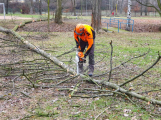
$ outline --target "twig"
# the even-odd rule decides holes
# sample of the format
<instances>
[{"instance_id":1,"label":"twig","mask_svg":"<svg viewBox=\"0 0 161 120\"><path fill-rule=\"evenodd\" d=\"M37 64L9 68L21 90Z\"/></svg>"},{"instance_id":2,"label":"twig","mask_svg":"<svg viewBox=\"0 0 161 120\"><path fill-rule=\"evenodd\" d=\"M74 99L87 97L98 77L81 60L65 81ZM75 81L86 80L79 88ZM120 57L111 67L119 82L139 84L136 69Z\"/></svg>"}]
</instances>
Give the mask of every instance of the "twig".
<instances>
[{"instance_id":1,"label":"twig","mask_svg":"<svg viewBox=\"0 0 161 120\"><path fill-rule=\"evenodd\" d=\"M108 109L111 107L108 107L99 114L95 117L95 120L97 120L98 117L102 114Z\"/></svg>"},{"instance_id":2,"label":"twig","mask_svg":"<svg viewBox=\"0 0 161 120\"><path fill-rule=\"evenodd\" d=\"M54 86L57 86L58 85L71 79L73 79L79 76L80 75L75 75L75 76L68 78L62 81L61 81Z\"/></svg>"},{"instance_id":3,"label":"twig","mask_svg":"<svg viewBox=\"0 0 161 120\"><path fill-rule=\"evenodd\" d=\"M119 87L119 92L124 93L131 96L145 101L149 102L153 104L156 104L161 105L161 101L146 97L136 93L132 91L127 90L121 87L116 84L110 82L104 81L103 84L110 87L114 89L118 89ZM98 83L102 83L102 81L98 80L93 80Z\"/></svg>"},{"instance_id":4,"label":"twig","mask_svg":"<svg viewBox=\"0 0 161 120\"><path fill-rule=\"evenodd\" d=\"M144 56L149 53L150 50L146 51L148 52L142 54L138 56L133 57L122 63L116 67L111 70L113 70L119 68L121 66L122 66L128 62L134 59ZM97 77L105 75L111 71L108 71L104 73L99 75L93 75L93 77Z\"/></svg>"},{"instance_id":5,"label":"twig","mask_svg":"<svg viewBox=\"0 0 161 120\"><path fill-rule=\"evenodd\" d=\"M15 79L16 79L21 76L17 76L12 80L13 84L13 88L12 95L16 94L15 93Z\"/></svg>"},{"instance_id":6,"label":"twig","mask_svg":"<svg viewBox=\"0 0 161 120\"><path fill-rule=\"evenodd\" d=\"M76 85L70 95L71 95L71 98L76 90L77 91L80 84L79 82L77 85L76 83Z\"/></svg>"},{"instance_id":7,"label":"twig","mask_svg":"<svg viewBox=\"0 0 161 120\"><path fill-rule=\"evenodd\" d=\"M60 55L59 55L55 57L60 57L66 54L68 54L74 51L75 51L75 47L70 50Z\"/></svg>"},{"instance_id":8,"label":"twig","mask_svg":"<svg viewBox=\"0 0 161 120\"><path fill-rule=\"evenodd\" d=\"M90 95L91 96L87 95L72 95L72 97L76 97L85 98L93 98L102 97L113 96L113 93L109 94L105 94L93 95L94 96Z\"/></svg>"},{"instance_id":9,"label":"twig","mask_svg":"<svg viewBox=\"0 0 161 120\"><path fill-rule=\"evenodd\" d=\"M118 86L120 86L120 87L125 85L130 82L136 79L141 76L149 70L156 65L161 58L161 56L159 54L158 57L156 61L148 68L145 70L140 74L129 80L125 82Z\"/></svg>"},{"instance_id":10,"label":"twig","mask_svg":"<svg viewBox=\"0 0 161 120\"><path fill-rule=\"evenodd\" d=\"M108 83L110 81L112 72L112 56L113 52L112 39L110 43L111 48L111 52L110 65L110 69Z\"/></svg>"},{"instance_id":11,"label":"twig","mask_svg":"<svg viewBox=\"0 0 161 120\"><path fill-rule=\"evenodd\" d=\"M131 100L129 96L124 93L117 92L113 92L117 94L122 95L128 99L131 103L138 107L140 107L138 105Z\"/></svg>"},{"instance_id":12,"label":"twig","mask_svg":"<svg viewBox=\"0 0 161 120\"><path fill-rule=\"evenodd\" d=\"M108 90L96 89L84 88L84 90L96 91L101 92L111 92L111 90Z\"/></svg>"},{"instance_id":13,"label":"twig","mask_svg":"<svg viewBox=\"0 0 161 120\"><path fill-rule=\"evenodd\" d=\"M23 69L23 75L31 84L32 82L32 86L35 87L35 85L25 74Z\"/></svg>"},{"instance_id":14,"label":"twig","mask_svg":"<svg viewBox=\"0 0 161 120\"><path fill-rule=\"evenodd\" d=\"M27 97L31 98L33 98L29 96L28 93L26 93L22 91L20 92Z\"/></svg>"},{"instance_id":15,"label":"twig","mask_svg":"<svg viewBox=\"0 0 161 120\"><path fill-rule=\"evenodd\" d=\"M142 92L139 92L139 94L148 93L150 92L161 91L161 89L155 89L153 90L146 91Z\"/></svg>"}]
</instances>

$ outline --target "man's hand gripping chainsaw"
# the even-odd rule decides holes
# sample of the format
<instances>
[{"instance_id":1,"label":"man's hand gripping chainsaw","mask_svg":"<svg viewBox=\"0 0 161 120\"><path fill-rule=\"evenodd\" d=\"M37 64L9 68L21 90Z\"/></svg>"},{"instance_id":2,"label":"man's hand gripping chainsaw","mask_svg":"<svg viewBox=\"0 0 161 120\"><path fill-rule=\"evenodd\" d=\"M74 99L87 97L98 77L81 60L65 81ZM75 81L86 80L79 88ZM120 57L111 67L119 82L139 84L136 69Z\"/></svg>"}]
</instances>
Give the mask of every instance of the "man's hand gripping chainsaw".
<instances>
[{"instance_id":1,"label":"man's hand gripping chainsaw","mask_svg":"<svg viewBox=\"0 0 161 120\"><path fill-rule=\"evenodd\" d=\"M78 52L79 62L87 63L86 62L86 58L84 56L83 52Z\"/></svg>"}]
</instances>

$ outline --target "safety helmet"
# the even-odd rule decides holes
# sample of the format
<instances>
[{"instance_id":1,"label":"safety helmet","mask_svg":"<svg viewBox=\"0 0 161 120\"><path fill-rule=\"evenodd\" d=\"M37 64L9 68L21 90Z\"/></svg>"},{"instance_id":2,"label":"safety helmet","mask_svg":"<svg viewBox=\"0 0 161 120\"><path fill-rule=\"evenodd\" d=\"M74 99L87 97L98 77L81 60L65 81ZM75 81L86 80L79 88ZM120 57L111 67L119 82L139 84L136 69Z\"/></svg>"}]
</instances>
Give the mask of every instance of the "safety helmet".
<instances>
[{"instance_id":1,"label":"safety helmet","mask_svg":"<svg viewBox=\"0 0 161 120\"><path fill-rule=\"evenodd\" d=\"M75 33L78 35L82 35L84 31L84 25L82 24L78 24L75 29Z\"/></svg>"}]
</instances>

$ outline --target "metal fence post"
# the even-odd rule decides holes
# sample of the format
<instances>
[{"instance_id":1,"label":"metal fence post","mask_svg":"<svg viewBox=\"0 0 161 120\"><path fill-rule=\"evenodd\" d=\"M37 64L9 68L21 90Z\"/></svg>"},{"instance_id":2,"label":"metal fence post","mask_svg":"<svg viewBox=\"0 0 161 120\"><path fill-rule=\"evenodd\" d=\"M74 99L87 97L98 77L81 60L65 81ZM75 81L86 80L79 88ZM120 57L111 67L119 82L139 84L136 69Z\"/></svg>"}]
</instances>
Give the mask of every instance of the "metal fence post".
<instances>
[{"instance_id":1,"label":"metal fence post","mask_svg":"<svg viewBox=\"0 0 161 120\"><path fill-rule=\"evenodd\" d=\"M111 16L110 19L110 25L108 26L111 26Z\"/></svg>"},{"instance_id":2,"label":"metal fence post","mask_svg":"<svg viewBox=\"0 0 161 120\"><path fill-rule=\"evenodd\" d=\"M3 7L3 11L4 17L5 20L5 7L4 3L0 3L0 5L4 6Z\"/></svg>"},{"instance_id":3,"label":"metal fence post","mask_svg":"<svg viewBox=\"0 0 161 120\"><path fill-rule=\"evenodd\" d=\"M118 34L119 32L119 19L118 21Z\"/></svg>"}]
</instances>

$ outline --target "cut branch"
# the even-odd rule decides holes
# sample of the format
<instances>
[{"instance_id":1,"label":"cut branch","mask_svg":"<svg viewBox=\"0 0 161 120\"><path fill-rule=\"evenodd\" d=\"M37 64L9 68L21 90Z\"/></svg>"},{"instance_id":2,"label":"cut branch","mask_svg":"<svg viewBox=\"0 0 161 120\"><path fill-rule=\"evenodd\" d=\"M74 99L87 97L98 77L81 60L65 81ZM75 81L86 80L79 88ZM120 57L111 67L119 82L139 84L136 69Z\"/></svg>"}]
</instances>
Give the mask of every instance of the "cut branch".
<instances>
[{"instance_id":1,"label":"cut branch","mask_svg":"<svg viewBox=\"0 0 161 120\"><path fill-rule=\"evenodd\" d=\"M67 66L67 65L60 61L55 57L54 57L51 55L47 53L43 50L40 49L27 41L17 33L12 30L6 29L2 27L0 27L0 32L6 33L7 34L11 34L17 38L21 43L24 46L32 51L33 51L42 56L46 58L56 65L63 69L64 70L71 74L76 75L76 72L72 69ZM91 81L92 81L98 85L99 84L104 84L104 85L112 88L118 91L118 92L125 93L127 95L138 98L139 99L149 102L153 103L151 104L156 104L161 105L161 101L155 100L156 99L151 99L147 97L143 96L132 91L129 91L125 89L120 87L121 86L122 86L132 81L133 81L133 79L124 83L121 85L120 86L116 84L109 82L106 80L107 81L93 79L85 75L81 74L80 73L80 78L81 76L84 80ZM159 56L155 63L146 70L139 75L135 77L135 79L142 75L150 69L155 65L157 64L157 63L161 58L160 54ZM111 94L102 94L94 96L92 97L97 97L104 96L113 95L113 93ZM38 85L34 85L34 83L27 78L29 77L25 77L36 87ZM85 96L87 95L81 97L86 97L88 98L92 96ZM77 96L75 95L71 97ZM17 42L16 40L15 42Z\"/></svg>"},{"instance_id":2,"label":"cut branch","mask_svg":"<svg viewBox=\"0 0 161 120\"><path fill-rule=\"evenodd\" d=\"M22 42L22 45L24 45L29 49L35 52L48 59L55 64L68 72L72 74L76 75L76 72L73 72L75 71L67 66L67 65L60 61L55 57L51 56L52 55L45 52L45 51L40 49L34 45L25 40L25 39L18 34L12 30L6 29L2 27L0 27L0 32L3 32L9 34L9 33L16 37L18 39Z\"/></svg>"},{"instance_id":3,"label":"cut branch","mask_svg":"<svg viewBox=\"0 0 161 120\"><path fill-rule=\"evenodd\" d=\"M128 83L134 80L143 75L145 74L143 73L145 73L157 64L161 58L161 56L159 54L158 57L156 61L148 68L145 70L140 74L129 80L121 84L120 87L123 86Z\"/></svg>"},{"instance_id":4,"label":"cut branch","mask_svg":"<svg viewBox=\"0 0 161 120\"><path fill-rule=\"evenodd\" d=\"M119 68L121 66L123 66L127 63L134 59L144 56L149 53L150 50L147 51L147 52L137 56L131 58L117 66L117 67L111 69L113 70ZM109 70L108 72L106 72L102 74L98 75L94 75L93 77L97 77L102 76L110 72Z\"/></svg>"},{"instance_id":5,"label":"cut branch","mask_svg":"<svg viewBox=\"0 0 161 120\"><path fill-rule=\"evenodd\" d=\"M113 53L113 51L112 40L110 43L111 48L111 52L110 65L110 69L108 83L110 81L112 72L112 59L113 55L112 57Z\"/></svg>"}]
</instances>

